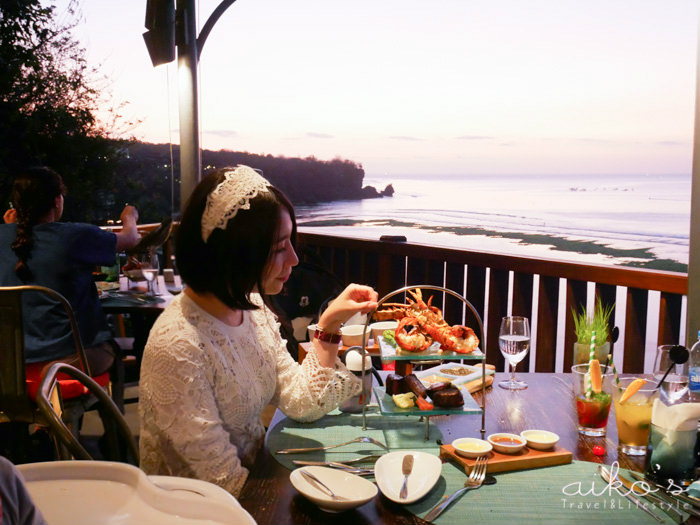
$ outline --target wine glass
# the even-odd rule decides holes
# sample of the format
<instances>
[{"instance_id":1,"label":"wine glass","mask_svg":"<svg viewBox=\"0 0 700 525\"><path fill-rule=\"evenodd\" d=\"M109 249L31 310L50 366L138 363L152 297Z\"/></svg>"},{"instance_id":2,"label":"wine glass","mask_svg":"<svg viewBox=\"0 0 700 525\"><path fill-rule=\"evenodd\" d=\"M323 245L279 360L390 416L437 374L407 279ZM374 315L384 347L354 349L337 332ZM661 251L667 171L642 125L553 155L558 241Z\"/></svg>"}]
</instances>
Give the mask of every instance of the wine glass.
<instances>
[{"instance_id":1,"label":"wine glass","mask_svg":"<svg viewBox=\"0 0 700 525\"><path fill-rule=\"evenodd\" d=\"M139 255L138 257L141 271L143 276L147 283L147 294L151 296L157 295L155 292L154 284L157 279L159 271L159 261L157 253L150 250Z\"/></svg>"},{"instance_id":2,"label":"wine glass","mask_svg":"<svg viewBox=\"0 0 700 525\"><path fill-rule=\"evenodd\" d=\"M526 317L516 316L510 316L502 318L499 334L499 347L504 357L510 365L511 371L511 377L507 380L501 381L498 385L502 388L512 390L521 390L527 388L527 384L523 381L516 379L515 374L515 369L517 364L524 359L529 349L530 343L530 333L529 322Z\"/></svg>"},{"instance_id":3,"label":"wine glass","mask_svg":"<svg viewBox=\"0 0 700 525\"><path fill-rule=\"evenodd\" d=\"M687 393L689 386L689 372L687 359L684 363L675 364L671 358L670 353L674 345L662 345L657 348L653 374L655 382L658 383L670 368L670 371L664 380L660 390L662 397L670 402L675 402Z\"/></svg>"}]
</instances>

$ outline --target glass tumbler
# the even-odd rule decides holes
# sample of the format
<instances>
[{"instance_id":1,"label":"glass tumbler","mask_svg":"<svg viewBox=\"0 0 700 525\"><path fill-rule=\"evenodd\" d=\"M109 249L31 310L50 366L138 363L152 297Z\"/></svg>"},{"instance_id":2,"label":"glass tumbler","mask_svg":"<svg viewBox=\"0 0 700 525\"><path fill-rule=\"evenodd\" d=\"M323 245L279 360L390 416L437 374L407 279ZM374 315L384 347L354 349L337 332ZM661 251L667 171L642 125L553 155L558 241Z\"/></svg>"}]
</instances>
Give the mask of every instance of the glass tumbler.
<instances>
[{"instance_id":1,"label":"glass tumbler","mask_svg":"<svg viewBox=\"0 0 700 525\"><path fill-rule=\"evenodd\" d=\"M591 392L589 386L589 363L572 366L573 380L573 392L578 421L578 431L584 435L597 437L605 435L609 413L612 402L612 367L608 367L607 371L601 366L602 380L602 387L601 392Z\"/></svg>"}]
</instances>

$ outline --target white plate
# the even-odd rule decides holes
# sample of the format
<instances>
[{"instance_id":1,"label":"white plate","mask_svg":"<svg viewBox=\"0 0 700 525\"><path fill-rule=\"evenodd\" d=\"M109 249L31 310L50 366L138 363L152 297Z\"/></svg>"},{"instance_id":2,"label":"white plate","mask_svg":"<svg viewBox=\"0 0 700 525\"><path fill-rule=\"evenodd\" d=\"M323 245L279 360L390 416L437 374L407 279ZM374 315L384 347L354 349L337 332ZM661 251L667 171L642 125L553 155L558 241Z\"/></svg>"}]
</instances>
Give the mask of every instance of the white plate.
<instances>
[{"instance_id":1,"label":"white plate","mask_svg":"<svg viewBox=\"0 0 700 525\"><path fill-rule=\"evenodd\" d=\"M295 489L322 509L331 512L339 512L349 510L367 503L377 495L377 487L371 482L359 476L336 469L319 466L306 466L293 470L290 474L290 480ZM315 476L337 495L347 498L347 500L334 500L321 489L316 486L301 473L302 468Z\"/></svg>"},{"instance_id":2,"label":"white plate","mask_svg":"<svg viewBox=\"0 0 700 525\"><path fill-rule=\"evenodd\" d=\"M380 491L389 499L397 503L406 504L412 503L424 497L435 485L440 477L442 469L442 463L437 456L423 452L411 451L398 451L385 454L375 462L375 478ZM400 490L403 484L404 477L402 470L403 457L411 453L414 457L414 467L408 478L407 491L407 498L403 499L399 497Z\"/></svg>"},{"instance_id":3,"label":"white plate","mask_svg":"<svg viewBox=\"0 0 700 525\"><path fill-rule=\"evenodd\" d=\"M420 379L433 375L436 375L444 377L456 385L462 384L469 381L480 378L482 374L481 367L469 365L454 361L452 361L414 373ZM457 367L463 367L469 369L472 373L460 376L446 373L443 372L444 369L450 369ZM494 374L494 370L486 369L486 376Z\"/></svg>"},{"instance_id":4,"label":"white plate","mask_svg":"<svg viewBox=\"0 0 700 525\"><path fill-rule=\"evenodd\" d=\"M95 284L99 292L102 292L114 290L119 290L120 286L119 282L97 281L96 280Z\"/></svg>"},{"instance_id":5,"label":"white plate","mask_svg":"<svg viewBox=\"0 0 700 525\"><path fill-rule=\"evenodd\" d=\"M212 525L234 523L245 525L255 525L255 521L233 496L220 487L204 481L175 477L157 476L149 477L141 470L128 464L102 461L56 461L41 463L30 463L17 466L25 480L28 491L47 521L53 525L92 525L96 523L108 525L154 525L179 524Z\"/></svg>"}]
</instances>

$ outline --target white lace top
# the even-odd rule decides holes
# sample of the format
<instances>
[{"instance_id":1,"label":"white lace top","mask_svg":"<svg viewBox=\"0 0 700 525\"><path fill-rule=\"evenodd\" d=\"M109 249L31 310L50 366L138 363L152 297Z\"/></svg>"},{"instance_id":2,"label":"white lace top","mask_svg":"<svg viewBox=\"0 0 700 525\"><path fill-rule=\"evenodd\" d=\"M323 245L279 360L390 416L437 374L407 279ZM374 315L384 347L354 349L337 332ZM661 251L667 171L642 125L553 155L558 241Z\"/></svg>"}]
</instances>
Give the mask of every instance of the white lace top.
<instances>
[{"instance_id":1,"label":"white lace top","mask_svg":"<svg viewBox=\"0 0 700 525\"><path fill-rule=\"evenodd\" d=\"M268 308L245 312L243 323L237 327L226 325L203 310L185 294L179 294L153 325L143 356L140 379L140 464L145 473L190 477L213 482L238 497L257 452L262 445L265 431L259 415L270 402L279 407L287 416L300 421L314 421L360 391L360 381L337 360L335 369L321 367L314 351L309 352L301 366L292 359L279 332L279 325ZM260 296L253 296L254 304L262 304Z\"/></svg>"}]
</instances>

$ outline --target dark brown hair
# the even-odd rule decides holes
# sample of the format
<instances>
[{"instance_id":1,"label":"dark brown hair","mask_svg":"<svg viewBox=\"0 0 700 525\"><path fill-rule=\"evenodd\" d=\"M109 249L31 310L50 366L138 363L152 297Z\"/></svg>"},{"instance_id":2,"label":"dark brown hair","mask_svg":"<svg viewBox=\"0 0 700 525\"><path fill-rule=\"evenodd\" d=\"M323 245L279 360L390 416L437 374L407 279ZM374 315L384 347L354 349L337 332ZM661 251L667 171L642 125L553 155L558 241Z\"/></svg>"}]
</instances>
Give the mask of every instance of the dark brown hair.
<instances>
[{"instance_id":1,"label":"dark brown hair","mask_svg":"<svg viewBox=\"0 0 700 525\"><path fill-rule=\"evenodd\" d=\"M224 173L236 168L221 168L205 177L195 189L184 211L176 237L176 260L182 280L197 293L211 293L232 309L252 310L257 308L250 300L250 294L256 287L265 300L262 283L264 271L272 254L272 249L280 228L282 209L289 213L293 226L291 243L295 243L296 223L292 204L280 190L271 186L270 191L260 193L250 201L250 210L241 209L228 222L225 229L215 229L205 243L202 238L201 223L208 196L224 179Z\"/></svg>"},{"instance_id":2,"label":"dark brown hair","mask_svg":"<svg viewBox=\"0 0 700 525\"><path fill-rule=\"evenodd\" d=\"M37 167L27 169L15 178L11 193L11 201L17 213L16 226L16 237L11 247L19 259L15 267L15 274L25 283L33 277L27 263L33 245L32 232L33 227L54 207L56 198L65 193L65 187L62 179L59 174L47 167Z\"/></svg>"}]
</instances>

